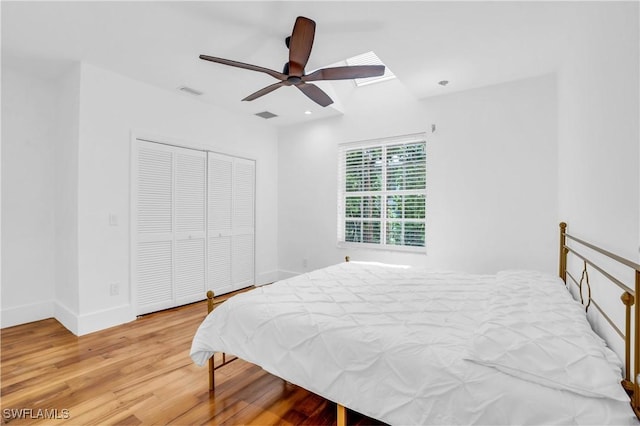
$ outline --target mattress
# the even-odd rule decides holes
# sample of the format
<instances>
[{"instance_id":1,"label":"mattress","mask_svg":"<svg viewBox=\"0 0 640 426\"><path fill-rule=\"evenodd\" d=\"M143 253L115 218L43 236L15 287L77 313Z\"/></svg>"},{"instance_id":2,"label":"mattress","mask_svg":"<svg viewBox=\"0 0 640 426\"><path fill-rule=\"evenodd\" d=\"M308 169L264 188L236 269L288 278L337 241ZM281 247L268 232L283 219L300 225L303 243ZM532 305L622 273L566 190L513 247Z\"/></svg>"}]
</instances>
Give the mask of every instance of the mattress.
<instances>
[{"instance_id":1,"label":"mattress","mask_svg":"<svg viewBox=\"0 0 640 426\"><path fill-rule=\"evenodd\" d=\"M204 365L215 351L233 354L301 387L370 417L392 424L638 424L621 385L621 365L617 357L590 328L581 305L572 298L558 278L530 271L504 271L494 275L474 275L372 263L348 262L298 276L234 296L207 316L195 334L190 354L195 364Z\"/></svg>"}]
</instances>

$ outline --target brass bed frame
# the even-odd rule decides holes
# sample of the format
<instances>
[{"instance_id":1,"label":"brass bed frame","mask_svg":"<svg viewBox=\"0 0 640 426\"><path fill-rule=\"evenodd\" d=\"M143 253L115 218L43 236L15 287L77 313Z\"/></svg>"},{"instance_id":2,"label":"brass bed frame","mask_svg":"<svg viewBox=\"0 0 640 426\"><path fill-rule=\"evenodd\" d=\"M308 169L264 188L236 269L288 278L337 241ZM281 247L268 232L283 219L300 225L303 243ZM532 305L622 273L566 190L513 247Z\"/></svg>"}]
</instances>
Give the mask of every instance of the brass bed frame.
<instances>
[{"instance_id":1,"label":"brass bed frame","mask_svg":"<svg viewBox=\"0 0 640 426\"><path fill-rule=\"evenodd\" d=\"M625 364L624 377L621 384L630 398L630 405L636 415L640 420L640 386L638 382L640 378L640 310L635 302L636 294L640 294L640 264L636 263L567 233L567 225L564 221L560 225L559 275L569 290L569 283L574 283L580 295L580 301L585 307L586 312L592 304L620 337L624 339ZM589 281L589 274L591 270L597 271L600 275L617 286L622 291L621 300L625 308L625 328L623 332L591 296L591 287ZM590 258L579 251L575 247L587 248L611 260L633 271L635 276L633 289L598 265ZM209 359L209 388L211 392L215 392L215 370L224 366L237 359L236 357L227 358L223 352L221 364L215 365L214 356ZM582 261L583 268L581 272L580 281L576 279L568 269L569 254ZM337 426L347 426L347 409L342 405L337 403ZM207 291L208 313L212 312L218 304L224 301L215 301L213 291ZM349 256L345 256L345 261L350 261ZM582 295L586 290L587 296ZM633 363L630 361L633 354Z\"/></svg>"},{"instance_id":2,"label":"brass bed frame","mask_svg":"<svg viewBox=\"0 0 640 426\"><path fill-rule=\"evenodd\" d=\"M625 356L624 369L624 377L621 384L630 397L630 404L636 416L640 419L640 386L638 381L640 377L640 310L635 302L638 294L640 294L640 264L620 256L572 235L567 232L567 226L566 222L560 222L560 242L559 275L566 285L573 282L579 293L581 302L585 307L586 312L592 304L607 322L624 341L624 352ZM620 329L595 300L591 296L591 286L589 280L589 270L597 271L601 277L614 284L622 291L620 299L625 307L625 319L624 332ZM621 267L625 267L634 273L633 289L614 276L600 265L594 262L593 257L589 257L575 247L586 248L601 255L601 259L608 259ZM583 265L579 281L574 277L568 269L568 258L570 254L581 260ZM633 353L633 363L630 361ZM586 290L587 296L582 295ZM571 278L569 283L567 277Z\"/></svg>"}]
</instances>

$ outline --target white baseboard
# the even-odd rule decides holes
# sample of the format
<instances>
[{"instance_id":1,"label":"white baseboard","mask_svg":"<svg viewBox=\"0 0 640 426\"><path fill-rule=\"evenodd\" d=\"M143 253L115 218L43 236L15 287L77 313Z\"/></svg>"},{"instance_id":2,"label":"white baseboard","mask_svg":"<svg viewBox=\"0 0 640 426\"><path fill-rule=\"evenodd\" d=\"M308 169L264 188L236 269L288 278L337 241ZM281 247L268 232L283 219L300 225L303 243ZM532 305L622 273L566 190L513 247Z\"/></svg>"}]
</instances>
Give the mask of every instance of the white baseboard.
<instances>
[{"instance_id":1,"label":"white baseboard","mask_svg":"<svg viewBox=\"0 0 640 426\"><path fill-rule=\"evenodd\" d=\"M122 305L117 307L80 315L72 311L67 307L56 301L54 316L62 325L75 335L80 336L122 324L132 321L136 318L130 305Z\"/></svg>"},{"instance_id":2,"label":"white baseboard","mask_svg":"<svg viewBox=\"0 0 640 426\"><path fill-rule=\"evenodd\" d=\"M290 271L284 270L279 270L278 273L278 279L281 280L289 278L302 274L301 272Z\"/></svg>"},{"instance_id":3,"label":"white baseboard","mask_svg":"<svg viewBox=\"0 0 640 426\"><path fill-rule=\"evenodd\" d=\"M66 306L56 300L54 311L54 318L59 322L66 328L75 335L78 335L78 314L74 312Z\"/></svg>"},{"instance_id":4,"label":"white baseboard","mask_svg":"<svg viewBox=\"0 0 640 426\"><path fill-rule=\"evenodd\" d=\"M279 271L275 270L276 271L270 271L257 274L256 279L255 286L259 286L272 283L278 280L279 280Z\"/></svg>"},{"instance_id":5,"label":"white baseboard","mask_svg":"<svg viewBox=\"0 0 640 426\"><path fill-rule=\"evenodd\" d=\"M4 328L50 318L54 317L54 301L50 300L51 301L38 302L30 304L21 305L16 307L2 309L0 316L0 327Z\"/></svg>"},{"instance_id":6,"label":"white baseboard","mask_svg":"<svg viewBox=\"0 0 640 426\"><path fill-rule=\"evenodd\" d=\"M131 305L127 304L87 314L84 314L79 317L78 326L78 335L80 336L130 322L136 319Z\"/></svg>"}]
</instances>

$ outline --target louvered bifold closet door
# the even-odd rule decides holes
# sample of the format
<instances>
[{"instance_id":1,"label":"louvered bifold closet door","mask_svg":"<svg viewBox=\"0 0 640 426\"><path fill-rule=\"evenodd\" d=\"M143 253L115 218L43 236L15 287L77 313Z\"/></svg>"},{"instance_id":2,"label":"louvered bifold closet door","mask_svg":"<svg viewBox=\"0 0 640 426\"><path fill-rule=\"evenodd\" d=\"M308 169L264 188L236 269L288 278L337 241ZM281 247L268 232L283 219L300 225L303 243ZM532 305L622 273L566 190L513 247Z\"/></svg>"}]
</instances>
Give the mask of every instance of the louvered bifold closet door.
<instances>
[{"instance_id":1,"label":"louvered bifold closet door","mask_svg":"<svg viewBox=\"0 0 640 426\"><path fill-rule=\"evenodd\" d=\"M135 183L137 192L137 213L136 282L138 314L149 312L171 306L173 302L173 152L171 147L139 141L137 156L137 178Z\"/></svg>"},{"instance_id":2,"label":"louvered bifold closet door","mask_svg":"<svg viewBox=\"0 0 640 426\"><path fill-rule=\"evenodd\" d=\"M176 148L175 159L175 281L174 293L176 305L181 305L203 299L206 291L206 194L207 161L206 152Z\"/></svg>"},{"instance_id":3,"label":"louvered bifold closet door","mask_svg":"<svg viewBox=\"0 0 640 426\"><path fill-rule=\"evenodd\" d=\"M202 299L205 291L206 275L206 203L206 153L193 150L137 140L136 164L134 176L134 192L136 239L133 267L133 274L137 311L138 315L172 307Z\"/></svg>"},{"instance_id":4,"label":"louvered bifold closet door","mask_svg":"<svg viewBox=\"0 0 640 426\"><path fill-rule=\"evenodd\" d=\"M208 232L208 261L209 265L208 286L216 294L223 294L254 284L254 214L255 162L215 153L208 153Z\"/></svg>"},{"instance_id":5,"label":"louvered bifold closet door","mask_svg":"<svg viewBox=\"0 0 640 426\"><path fill-rule=\"evenodd\" d=\"M234 162L233 183L233 207L232 268L232 278L234 290L246 287L254 284L254 229L255 169L255 161L236 158Z\"/></svg>"},{"instance_id":6,"label":"louvered bifold closet door","mask_svg":"<svg viewBox=\"0 0 640 426\"><path fill-rule=\"evenodd\" d=\"M231 271L231 252L232 230L233 200L233 158L228 156L208 152L208 250L208 265L209 269L208 282L208 288L213 290L215 294L224 294L233 290Z\"/></svg>"}]
</instances>

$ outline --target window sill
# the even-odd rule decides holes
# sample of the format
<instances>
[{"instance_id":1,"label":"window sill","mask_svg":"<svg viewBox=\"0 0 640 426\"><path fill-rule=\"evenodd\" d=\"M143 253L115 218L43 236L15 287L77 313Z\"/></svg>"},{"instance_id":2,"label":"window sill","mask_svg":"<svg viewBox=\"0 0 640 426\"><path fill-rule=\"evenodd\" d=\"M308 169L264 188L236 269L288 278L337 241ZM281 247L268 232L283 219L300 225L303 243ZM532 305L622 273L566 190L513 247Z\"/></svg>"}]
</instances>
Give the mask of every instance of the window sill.
<instances>
[{"instance_id":1,"label":"window sill","mask_svg":"<svg viewBox=\"0 0 640 426\"><path fill-rule=\"evenodd\" d=\"M427 254L426 247L398 246L375 244L360 243L340 242L336 243L338 248L349 249L374 250L380 251L399 252L418 254Z\"/></svg>"}]
</instances>

